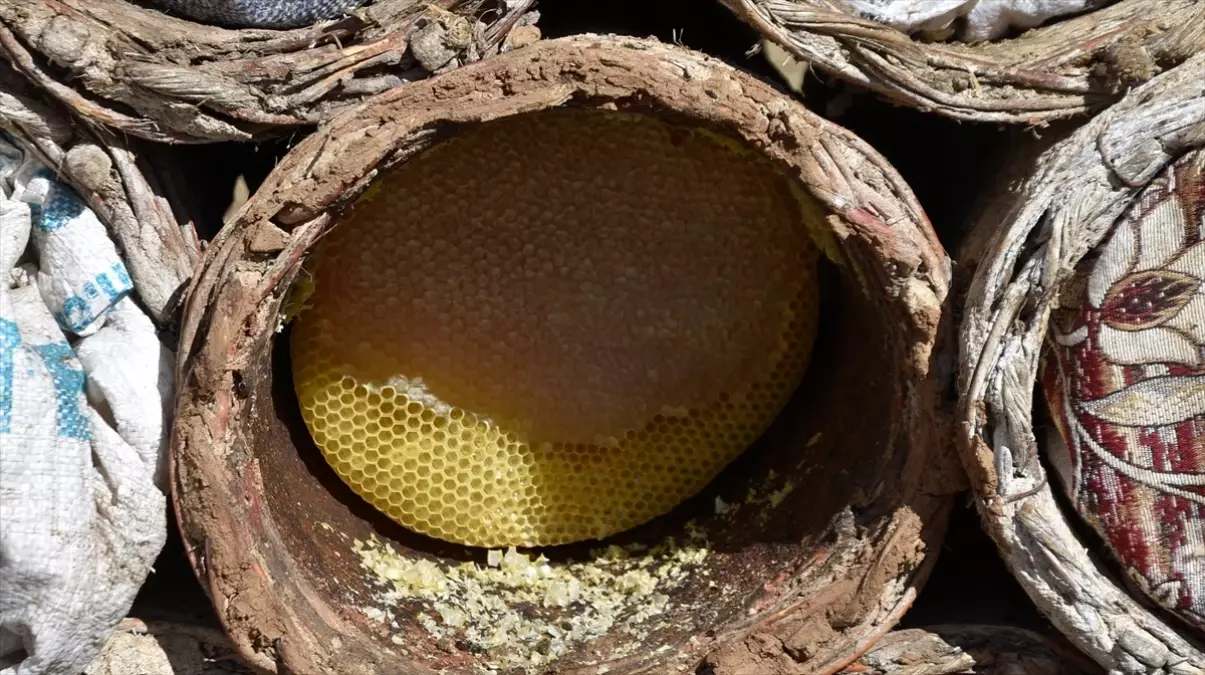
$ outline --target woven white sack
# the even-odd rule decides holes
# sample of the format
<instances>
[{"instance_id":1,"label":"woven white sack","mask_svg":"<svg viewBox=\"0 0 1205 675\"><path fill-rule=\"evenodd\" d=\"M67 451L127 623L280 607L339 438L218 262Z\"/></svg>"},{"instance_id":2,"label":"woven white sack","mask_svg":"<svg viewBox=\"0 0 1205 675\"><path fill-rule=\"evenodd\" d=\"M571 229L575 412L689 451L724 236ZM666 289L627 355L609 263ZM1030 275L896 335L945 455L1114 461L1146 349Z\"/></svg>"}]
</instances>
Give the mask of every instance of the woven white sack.
<instances>
[{"instance_id":1,"label":"woven white sack","mask_svg":"<svg viewBox=\"0 0 1205 675\"><path fill-rule=\"evenodd\" d=\"M854 13L890 26L907 33L953 34L955 23L961 19L962 25L957 37L969 42L1002 38L1013 30L1023 30L1036 27L1049 20L1105 6L1115 0L838 0Z\"/></svg>"},{"instance_id":2,"label":"woven white sack","mask_svg":"<svg viewBox=\"0 0 1205 675\"><path fill-rule=\"evenodd\" d=\"M107 636L126 613L166 539L166 505L162 477L166 408L171 392L171 354L159 341L152 323L132 299L129 276L103 226L74 193L54 180L52 174L0 137L0 675L78 674L95 657Z\"/></svg>"}]
</instances>

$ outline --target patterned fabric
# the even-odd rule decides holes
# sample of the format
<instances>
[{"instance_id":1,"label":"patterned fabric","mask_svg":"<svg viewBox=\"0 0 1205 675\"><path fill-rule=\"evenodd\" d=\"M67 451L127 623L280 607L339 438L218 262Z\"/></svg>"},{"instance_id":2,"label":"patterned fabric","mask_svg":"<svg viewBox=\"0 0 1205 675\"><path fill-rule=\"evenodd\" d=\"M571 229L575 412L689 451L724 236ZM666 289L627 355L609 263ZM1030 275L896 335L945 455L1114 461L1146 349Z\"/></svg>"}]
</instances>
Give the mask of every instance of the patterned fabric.
<instances>
[{"instance_id":1,"label":"patterned fabric","mask_svg":"<svg viewBox=\"0 0 1205 675\"><path fill-rule=\"evenodd\" d=\"M272 28L277 29L301 27L325 20L337 18L346 12L365 4L366 0L153 0L156 4L185 18L204 23L214 23L237 28Z\"/></svg>"},{"instance_id":2,"label":"patterned fabric","mask_svg":"<svg viewBox=\"0 0 1205 675\"><path fill-rule=\"evenodd\" d=\"M1051 441L1051 460L1077 510L1098 532L1143 593L1205 633L1205 238L1205 150L1184 157L1146 188L1091 259L1086 260L1064 294L1052 320L1043 384L1058 433Z\"/></svg>"}]
</instances>

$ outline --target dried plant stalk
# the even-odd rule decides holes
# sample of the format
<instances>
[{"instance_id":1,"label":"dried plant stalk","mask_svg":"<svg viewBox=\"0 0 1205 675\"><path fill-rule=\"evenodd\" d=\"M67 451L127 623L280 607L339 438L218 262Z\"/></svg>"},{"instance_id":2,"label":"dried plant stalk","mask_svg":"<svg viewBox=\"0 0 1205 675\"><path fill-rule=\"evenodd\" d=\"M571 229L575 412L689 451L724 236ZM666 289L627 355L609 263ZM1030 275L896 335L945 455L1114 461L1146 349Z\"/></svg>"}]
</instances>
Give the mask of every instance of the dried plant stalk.
<instances>
[{"instance_id":1,"label":"dried plant stalk","mask_svg":"<svg viewBox=\"0 0 1205 675\"><path fill-rule=\"evenodd\" d=\"M1060 638L1010 626L952 624L895 631L884 637L859 663L841 674L908 675L1102 675L1102 670Z\"/></svg>"},{"instance_id":2,"label":"dried plant stalk","mask_svg":"<svg viewBox=\"0 0 1205 675\"><path fill-rule=\"evenodd\" d=\"M1050 146L1022 171L1028 177L1003 191L974 229L962 261L975 272L961 325L959 443L986 524L1008 565L1036 604L1072 642L1114 673L1205 674L1205 652L1182 624L1155 610L1109 570L1108 557L1102 546L1085 541L1071 514L1056 499L1057 483L1034 458L1047 450L1047 438L1035 436L1035 384L1038 380L1043 347L1061 293L1079 262L1092 252L1149 183L1179 157L1205 146L1205 55L1199 55L1147 83L1067 137Z\"/></svg>"},{"instance_id":3,"label":"dried plant stalk","mask_svg":"<svg viewBox=\"0 0 1205 675\"><path fill-rule=\"evenodd\" d=\"M1084 114L1118 100L1127 89L1205 49L1205 7L1194 0L1124 0L1096 11L1022 33L1019 37L981 44L929 43L916 40L898 30L848 14L830 0L720 0L775 43L824 72L873 91L906 106L969 121L1035 124Z\"/></svg>"},{"instance_id":4,"label":"dried plant stalk","mask_svg":"<svg viewBox=\"0 0 1205 675\"><path fill-rule=\"evenodd\" d=\"M928 574L961 475L945 450L948 427L942 406L944 345L943 306L950 274L947 260L913 195L887 162L854 135L817 117L763 83L708 57L652 41L582 35L544 42L381 95L328 123L292 151L214 242L191 288L181 339L179 397L173 449L174 491L188 551L235 646L255 666L282 673L468 672L493 663L500 653L476 651L453 639L435 640L411 609L394 615L401 628L375 625L361 606L375 594L352 542L383 538L398 559L447 561L465 553L423 544L345 494L306 458L308 445L286 392L290 384L275 349L281 304L307 253L385 171L467 125L554 108L582 108L663 116L729 136L770 157L828 217L818 222L841 280L843 317L834 321L859 337L832 341L859 354L814 384L834 402L857 396L884 413L880 417L833 403L827 432L793 440L800 452L772 453L780 476L803 472L797 461L823 466L823 491L804 487L738 510L707 509L693 517L710 541L746 542L713 546L699 574L669 598L670 621L639 629L620 621L602 638L570 647L537 671L567 673L666 672L705 663L716 673L835 673L857 658L898 621ZM681 534L682 522L669 520L631 534L642 542ZM530 612L566 622L579 610L543 607ZM737 486L761 469L727 479ZM773 545L748 540L771 536Z\"/></svg>"},{"instance_id":5,"label":"dried plant stalk","mask_svg":"<svg viewBox=\"0 0 1205 675\"><path fill-rule=\"evenodd\" d=\"M163 328L172 328L201 248L190 215L174 211L160 186L160 177L169 173L169 167L145 160L146 144L102 129L73 125L68 113L57 105L43 101L43 96L6 63L0 63L0 127L77 191L108 228L127 265L139 298L155 321Z\"/></svg>"},{"instance_id":6,"label":"dried plant stalk","mask_svg":"<svg viewBox=\"0 0 1205 675\"><path fill-rule=\"evenodd\" d=\"M481 0L382 0L343 19L292 30L226 29L193 23L123 0L0 0L0 54L41 89L88 122L107 126L123 134L171 144L254 140L320 121L376 92L507 49L512 28L525 27L513 37L527 42L535 39L531 0L492 3Z\"/></svg>"}]
</instances>

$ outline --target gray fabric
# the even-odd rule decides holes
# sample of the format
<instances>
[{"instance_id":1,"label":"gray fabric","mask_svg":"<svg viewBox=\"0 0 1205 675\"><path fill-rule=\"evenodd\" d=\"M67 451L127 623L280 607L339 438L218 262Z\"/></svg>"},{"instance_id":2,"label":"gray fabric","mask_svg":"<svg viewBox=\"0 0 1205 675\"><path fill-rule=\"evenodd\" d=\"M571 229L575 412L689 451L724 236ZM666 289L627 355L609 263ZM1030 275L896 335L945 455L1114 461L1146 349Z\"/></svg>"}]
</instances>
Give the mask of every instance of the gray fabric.
<instances>
[{"instance_id":1,"label":"gray fabric","mask_svg":"<svg viewBox=\"0 0 1205 675\"><path fill-rule=\"evenodd\" d=\"M152 0L160 7L184 18L203 23L212 23L235 28L294 28L308 25L324 20L337 18L345 12L365 4L368 0Z\"/></svg>"}]
</instances>

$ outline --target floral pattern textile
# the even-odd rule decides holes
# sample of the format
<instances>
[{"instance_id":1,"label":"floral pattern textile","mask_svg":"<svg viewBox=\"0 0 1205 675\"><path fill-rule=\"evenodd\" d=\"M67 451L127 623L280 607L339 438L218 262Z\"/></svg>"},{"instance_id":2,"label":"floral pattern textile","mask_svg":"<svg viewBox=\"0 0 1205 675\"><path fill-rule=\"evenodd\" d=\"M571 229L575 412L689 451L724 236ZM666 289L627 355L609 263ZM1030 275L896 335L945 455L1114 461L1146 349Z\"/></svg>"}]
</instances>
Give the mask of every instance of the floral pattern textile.
<instances>
[{"instance_id":1,"label":"floral pattern textile","mask_svg":"<svg viewBox=\"0 0 1205 675\"><path fill-rule=\"evenodd\" d=\"M1205 150L1184 156L1148 186L1065 289L1051 323L1043 385L1058 435L1050 440L1050 459L1078 513L1099 533L1138 587L1153 600L1205 634L1205 237Z\"/></svg>"}]
</instances>

